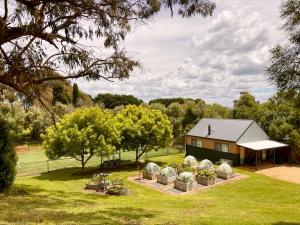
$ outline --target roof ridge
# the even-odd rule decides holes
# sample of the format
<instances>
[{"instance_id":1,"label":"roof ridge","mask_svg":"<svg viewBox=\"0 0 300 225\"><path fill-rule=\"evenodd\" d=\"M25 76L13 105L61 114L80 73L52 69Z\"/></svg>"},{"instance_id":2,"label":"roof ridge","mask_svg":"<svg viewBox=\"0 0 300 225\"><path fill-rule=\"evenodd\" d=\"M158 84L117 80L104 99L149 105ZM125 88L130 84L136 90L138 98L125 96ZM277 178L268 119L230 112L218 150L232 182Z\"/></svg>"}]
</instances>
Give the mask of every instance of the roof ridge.
<instances>
[{"instance_id":1,"label":"roof ridge","mask_svg":"<svg viewBox=\"0 0 300 225\"><path fill-rule=\"evenodd\" d=\"M226 120L241 121L256 121L253 119L240 119L226 118L207 118L205 117L200 120L204 119L217 120Z\"/></svg>"}]
</instances>

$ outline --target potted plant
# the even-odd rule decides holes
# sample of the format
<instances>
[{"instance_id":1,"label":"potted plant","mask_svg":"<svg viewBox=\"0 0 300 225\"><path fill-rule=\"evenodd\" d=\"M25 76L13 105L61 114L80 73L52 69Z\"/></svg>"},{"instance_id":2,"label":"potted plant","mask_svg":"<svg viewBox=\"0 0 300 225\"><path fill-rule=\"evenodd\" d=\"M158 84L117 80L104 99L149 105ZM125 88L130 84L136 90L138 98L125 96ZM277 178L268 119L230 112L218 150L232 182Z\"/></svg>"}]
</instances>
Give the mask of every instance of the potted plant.
<instances>
[{"instance_id":1,"label":"potted plant","mask_svg":"<svg viewBox=\"0 0 300 225\"><path fill-rule=\"evenodd\" d=\"M209 170L213 172L215 171L215 169L213 163L209 160L205 159L200 162L198 168L197 166L197 171L199 172L205 170Z\"/></svg>"},{"instance_id":2,"label":"potted plant","mask_svg":"<svg viewBox=\"0 0 300 225\"><path fill-rule=\"evenodd\" d=\"M163 184L167 185L171 183L175 180L176 176L176 172L174 168L168 166L166 167L160 171L160 172L157 176L157 182Z\"/></svg>"},{"instance_id":3,"label":"potted plant","mask_svg":"<svg viewBox=\"0 0 300 225\"><path fill-rule=\"evenodd\" d=\"M196 167L198 163L195 157L190 155L184 158L184 165L188 166L189 167Z\"/></svg>"},{"instance_id":4,"label":"potted plant","mask_svg":"<svg viewBox=\"0 0 300 225\"><path fill-rule=\"evenodd\" d=\"M151 180L155 179L159 173L160 169L160 167L156 164L152 162L148 163L145 167L143 171L143 178Z\"/></svg>"},{"instance_id":5,"label":"potted plant","mask_svg":"<svg viewBox=\"0 0 300 225\"><path fill-rule=\"evenodd\" d=\"M184 192L191 191L193 187L194 178L192 173L190 172L183 172L175 179L174 184L174 188L178 189L179 190Z\"/></svg>"},{"instance_id":6,"label":"potted plant","mask_svg":"<svg viewBox=\"0 0 300 225\"><path fill-rule=\"evenodd\" d=\"M199 184L204 185L206 186L215 184L216 175L213 171L209 170L202 170L201 172L200 170L196 176L196 179Z\"/></svg>"},{"instance_id":7,"label":"potted plant","mask_svg":"<svg viewBox=\"0 0 300 225\"><path fill-rule=\"evenodd\" d=\"M227 163L225 162L223 163L217 168L216 173L217 177L222 179L226 179L225 180L233 178L235 175L235 174L232 169L232 167Z\"/></svg>"},{"instance_id":8,"label":"potted plant","mask_svg":"<svg viewBox=\"0 0 300 225\"><path fill-rule=\"evenodd\" d=\"M122 196L123 195L128 195L128 189L125 185L123 179L119 178L116 178L111 181L111 184L107 191L107 194L112 195Z\"/></svg>"},{"instance_id":9,"label":"potted plant","mask_svg":"<svg viewBox=\"0 0 300 225\"><path fill-rule=\"evenodd\" d=\"M86 189L97 190L103 190L108 187L109 183L109 181L107 179L108 174L101 173L99 174L94 174L92 178L86 185Z\"/></svg>"}]
</instances>

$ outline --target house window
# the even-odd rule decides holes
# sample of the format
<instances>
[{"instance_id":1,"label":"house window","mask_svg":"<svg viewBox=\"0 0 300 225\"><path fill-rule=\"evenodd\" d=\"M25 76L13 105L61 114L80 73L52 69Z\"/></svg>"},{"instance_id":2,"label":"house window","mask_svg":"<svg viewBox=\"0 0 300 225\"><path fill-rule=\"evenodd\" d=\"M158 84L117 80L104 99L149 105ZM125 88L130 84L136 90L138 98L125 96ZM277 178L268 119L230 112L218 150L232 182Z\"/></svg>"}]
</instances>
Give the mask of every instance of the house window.
<instances>
[{"instance_id":1,"label":"house window","mask_svg":"<svg viewBox=\"0 0 300 225\"><path fill-rule=\"evenodd\" d=\"M202 140L198 139L192 138L192 146L198 147L202 147Z\"/></svg>"},{"instance_id":2,"label":"house window","mask_svg":"<svg viewBox=\"0 0 300 225\"><path fill-rule=\"evenodd\" d=\"M218 151L224 152L228 152L229 149L228 144L220 143L215 143L215 150Z\"/></svg>"}]
</instances>

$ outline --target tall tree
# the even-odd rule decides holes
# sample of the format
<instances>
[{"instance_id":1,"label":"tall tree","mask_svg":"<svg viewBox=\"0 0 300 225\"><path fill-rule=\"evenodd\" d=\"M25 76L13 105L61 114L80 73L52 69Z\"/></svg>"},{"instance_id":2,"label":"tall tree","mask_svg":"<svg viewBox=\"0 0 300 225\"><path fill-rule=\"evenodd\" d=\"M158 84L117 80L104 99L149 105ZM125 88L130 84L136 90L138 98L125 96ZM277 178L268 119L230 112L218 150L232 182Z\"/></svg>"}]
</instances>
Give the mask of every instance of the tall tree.
<instances>
[{"instance_id":1,"label":"tall tree","mask_svg":"<svg viewBox=\"0 0 300 225\"><path fill-rule=\"evenodd\" d=\"M83 77L89 80L108 79L118 78L123 79L129 77L130 72L140 63L126 55L126 50L122 49L122 42L131 30L132 25L144 23L158 13L162 7L170 7L172 14L175 7L183 18L196 15L211 16L215 8L215 4L209 0L124 0L113 1L101 0L2 0L1 4L3 9L0 18L0 83L4 84L31 97L35 97L41 100L41 92L48 81ZM101 44L95 47L84 45L84 39L95 40ZM62 71L62 75L56 75L55 71Z\"/></svg>"},{"instance_id":2,"label":"tall tree","mask_svg":"<svg viewBox=\"0 0 300 225\"><path fill-rule=\"evenodd\" d=\"M233 117L235 119L255 119L255 114L259 103L257 102L256 101L254 96L247 92L241 92L239 100L235 100L234 102Z\"/></svg>"},{"instance_id":3,"label":"tall tree","mask_svg":"<svg viewBox=\"0 0 300 225\"><path fill-rule=\"evenodd\" d=\"M43 136L44 140L44 144L48 158L52 159L56 159L64 156L71 157L81 162L82 171L83 173L87 162L95 155L101 156L104 155L108 156L114 152L120 141L120 133L118 129L111 113L107 111L102 111L98 108L80 108L70 114L65 115L57 124L57 128L53 127L48 128L46 135Z\"/></svg>"},{"instance_id":4,"label":"tall tree","mask_svg":"<svg viewBox=\"0 0 300 225\"><path fill-rule=\"evenodd\" d=\"M300 91L300 28L300 0L286 0L281 6L281 18L285 20L284 26L283 26L289 35L289 43L284 46L278 45L274 47L271 51L272 56L270 65L267 69L268 76L271 82L275 84L280 90L294 89L295 90Z\"/></svg>"},{"instance_id":5,"label":"tall tree","mask_svg":"<svg viewBox=\"0 0 300 225\"><path fill-rule=\"evenodd\" d=\"M67 93L63 86L64 85L58 84L54 86L52 91L53 99L53 105L55 105L57 101L58 102L59 102L63 104L68 104L70 102L70 98Z\"/></svg>"},{"instance_id":6,"label":"tall tree","mask_svg":"<svg viewBox=\"0 0 300 225\"><path fill-rule=\"evenodd\" d=\"M159 148L166 147L172 143L172 126L166 115L165 115L158 110L154 110L141 106L137 106L129 105L118 114L117 117L118 124L120 128L122 139L121 143L122 149L136 152L136 163L142 155L146 152L153 150L158 150Z\"/></svg>"},{"instance_id":7,"label":"tall tree","mask_svg":"<svg viewBox=\"0 0 300 225\"><path fill-rule=\"evenodd\" d=\"M73 85L72 94L72 102L74 107L78 106L77 105L78 99L80 96L80 94L78 86L75 82Z\"/></svg>"},{"instance_id":8,"label":"tall tree","mask_svg":"<svg viewBox=\"0 0 300 225\"><path fill-rule=\"evenodd\" d=\"M0 192L1 192L11 187L15 178L16 172L16 167L17 159L15 151L12 145L11 139L9 133L9 128L7 122L0 115Z\"/></svg>"}]
</instances>

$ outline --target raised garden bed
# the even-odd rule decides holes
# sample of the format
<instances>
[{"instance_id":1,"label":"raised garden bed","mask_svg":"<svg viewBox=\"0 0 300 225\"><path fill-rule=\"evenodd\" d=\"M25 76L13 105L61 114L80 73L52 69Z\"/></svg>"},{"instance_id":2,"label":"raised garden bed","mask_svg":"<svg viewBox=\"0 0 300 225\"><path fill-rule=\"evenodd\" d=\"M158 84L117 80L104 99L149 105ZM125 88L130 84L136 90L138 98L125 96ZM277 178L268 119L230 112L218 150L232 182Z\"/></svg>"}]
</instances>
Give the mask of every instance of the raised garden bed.
<instances>
[{"instance_id":1,"label":"raised garden bed","mask_svg":"<svg viewBox=\"0 0 300 225\"><path fill-rule=\"evenodd\" d=\"M216 178L214 177L204 177L200 175L196 175L196 180L199 184L207 186L212 185L214 185L216 180Z\"/></svg>"},{"instance_id":2,"label":"raised garden bed","mask_svg":"<svg viewBox=\"0 0 300 225\"><path fill-rule=\"evenodd\" d=\"M218 178L226 180L231 179L235 177L235 173L233 172L225 173L227 172L216 171L216 174Z\"/></svg>"},{"instance_id":3,"label":"raised garden bed","mask_svg":"<svg viewBox=\"0 0 300 225\"><path fill-rule=\"evenodd\" d=\"M110 182L106 182L106 184L104 183L93 184L89 183L86 184L86 189L93 190L97 190L95 191L102 190L108 187L109 183Z\"/></svg>"},{"instance_id":4,"label":"raised garden bed","mask_svg":"<svg viewBox=\"0 0 300 225\"><path fill-rule=\"evenodd\" d=\"M156 179L157 175L156 173L150 173L146 171L143 171L143 178L151 180Z\"/></svg>"},{"instance_id":5,"label":"raised garden bed","mask_svg":"<svg viewBox=\"0 0 300 225\"><path fill-rule=\"evenodd\" d=\"M170 177L163 175L157 175L157 182L163 184L167 185L172 183L173 181L174 183L175 177Z\"/></svg>"},{"instance_id":6,"label":"raised garden bed","mask_svg":"<svg viewBox=\"0 0 300 225\"><path fill-rule=\"evenodd\" d=\"M179 190L184 192L191 191L193 188L193 181L185 182L177 180L174 180L174 188L178 189Z\"/></svg>"},{"instance_id":7,"label":"raised garden bed","mask_svg":"<svg viewBox=\"0 0 300 225\"><path fill-rule=\"evenodd\" d=\"M129 191L128 188L118 189L114 189L112 188L107 190L107 194L111 195L115 195L120 196L128 195Z\"/></svg>"}]
</instances>

